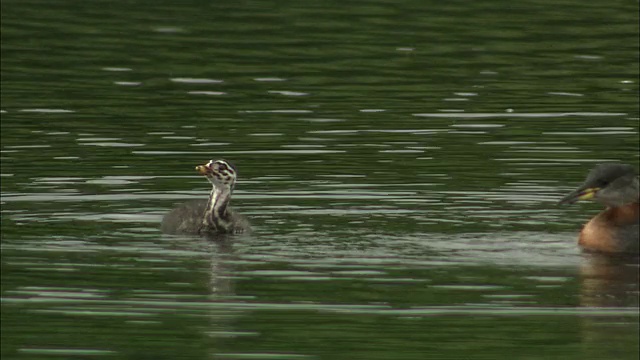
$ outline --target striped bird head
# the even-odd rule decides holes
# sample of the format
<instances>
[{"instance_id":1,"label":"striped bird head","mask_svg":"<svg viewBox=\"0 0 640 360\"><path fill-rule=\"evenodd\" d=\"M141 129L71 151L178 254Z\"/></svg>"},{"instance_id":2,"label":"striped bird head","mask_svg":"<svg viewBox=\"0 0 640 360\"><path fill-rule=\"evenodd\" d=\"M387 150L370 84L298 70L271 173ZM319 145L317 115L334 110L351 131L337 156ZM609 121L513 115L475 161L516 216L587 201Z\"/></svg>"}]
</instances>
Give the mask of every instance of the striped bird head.
<instances>
[{"instance_id":1,"label":"striped bird head","mask_svg":"<svg viewBox=\"0 0 640 360\"><path fill-rule=\"evenodd\" d=\"M207 164L196 166L196 171L205 176L213 186L221 190L228 189L229 191L233 191L237 176L237 172L234 166L225 160L219 159L221 160L210 160Z\"/></svg>"}]
</instances>

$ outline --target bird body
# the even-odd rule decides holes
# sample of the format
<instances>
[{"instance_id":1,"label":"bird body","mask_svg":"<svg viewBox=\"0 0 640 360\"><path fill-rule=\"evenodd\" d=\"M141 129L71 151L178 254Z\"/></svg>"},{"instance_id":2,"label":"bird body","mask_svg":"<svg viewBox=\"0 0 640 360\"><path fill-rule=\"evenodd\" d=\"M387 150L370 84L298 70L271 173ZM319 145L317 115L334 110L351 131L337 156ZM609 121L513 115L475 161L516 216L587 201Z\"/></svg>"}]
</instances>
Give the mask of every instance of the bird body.
<instances>
[{"instance_id":1,"label":"bird body","mask_svg":"<svg viewBox=\"0 0 640 360\"><path fill-rule=\"evenodd\" d=\"M627 254L638 255L640 239L640 193L638 176L631 165L617 164L600 164L591 170L584 183L577 189L561 200L559 204L573 203L579 200L587 200L592 199L606 206L606 209L587 222L580 233L578 243L584 250L612 254Z\"/></svg>"},{"instance_id":2,"label":"bird body","mask_svg":"<svg viewBox=\"0 0 640 360\"><path fill-rule=\"evenodd\" d=\"M638 253L639 247L640 226L638 222L638 218L640 213L640 205L636 202L620 207L608 208L597 215L584 225L579 237L578 244L585 249L598 252L611 253Z\"/></svg>"},{"instance_id":3,"label":"bird body","mask_svg":"<svg viewBox=\"0 0 640 360\"><path fill-rule=\"evenodd\" d=\"M196 170L207 178L212 185L209 199L195 200L178 205L163 217L161 228L162 232L169 234L202 235L231 234L237 234L250 231L250 227L248 219L232 210L229 206L236 179L236 170L232 165L223 160L211 161L207 165L196 166Z\"/></svg>"}]
</instances>

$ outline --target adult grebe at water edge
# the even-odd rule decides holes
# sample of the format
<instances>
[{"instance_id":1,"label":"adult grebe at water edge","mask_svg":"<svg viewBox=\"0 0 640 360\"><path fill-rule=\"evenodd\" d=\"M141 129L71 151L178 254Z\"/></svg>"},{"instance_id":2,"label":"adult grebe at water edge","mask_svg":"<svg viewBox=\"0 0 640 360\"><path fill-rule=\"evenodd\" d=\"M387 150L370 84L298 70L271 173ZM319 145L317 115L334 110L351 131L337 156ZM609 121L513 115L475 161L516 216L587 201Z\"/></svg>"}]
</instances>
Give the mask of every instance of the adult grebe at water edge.
<instances>
[{"instance_id":1,"label":"adult grebe at water edge","mask_svg":"<svg viewBox=\"0 0 640 360\"><path fill-rule=\"evenodd\" d=\"M605 210L601 212L585 224L580 234L578 243L584 250L604 253L638 255L639 250L640 222L640 207L639 203L640 193L638 175L632 166L623 164L600 164L591 170L583 184L577 189L562 199L559 204L573 203L579 200L585 200L592 199L606 206Z\"/></svg>"},{"instance_id":2,"label":"adult grebe at water edge","mask_svg":"<svg viewBox=\"0 0 640 360\"><path fill-rule=\"evenodd\" d=\"M234 212L229 206L237 175L236 168L225 160L211 160L207 164L196 167L196 171L205 176L213 186L208 199L196 200L179 205L164 216L161 226L163 232L169 234L206 235L225 234L237 234L250 231L250 226L246 217Z\"/></svg>"}]
</instances>

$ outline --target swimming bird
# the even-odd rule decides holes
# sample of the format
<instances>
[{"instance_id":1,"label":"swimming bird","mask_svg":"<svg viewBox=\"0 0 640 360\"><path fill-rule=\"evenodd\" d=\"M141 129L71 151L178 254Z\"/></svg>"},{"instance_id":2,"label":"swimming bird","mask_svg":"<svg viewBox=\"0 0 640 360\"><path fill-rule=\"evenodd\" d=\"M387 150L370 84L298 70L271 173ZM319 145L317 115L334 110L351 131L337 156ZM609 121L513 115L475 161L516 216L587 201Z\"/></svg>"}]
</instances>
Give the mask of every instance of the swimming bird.
<instances>
[{"instance_id":1,"label":"swimming bird","mask_svg":"<svg viewBox=\"0 0 640 360\"><path fill-rule=\"evenodd\" d=\"M579 200L587 200L592 199L606 206L606 209L601 212L585 224L579 236L578 244L587 251L616 254L638 254L639 250L640 207L639 202L640 195L638 174L631 165L607 163L598 165L591 170L583 184L561 200L560 204L574 203Z\"/></svg>"},{"instance_id":2,"label":"swimming bird","mask_svg":"<svg viewBox=\"0 0 640 360\"><path fill-rule=\"evenodd\" d=\"M208 200L202 199L189 202L179 205L164 216L161 226L161 230L168 234L207 235L228 234L237 234L250 231L250 225L247 218L233 211L229 206L237 175L236 168L225 160L211 160L207 164L196 166L196 171L205 176L212 185L212 188Z\"/></svg>"}]
</instances>

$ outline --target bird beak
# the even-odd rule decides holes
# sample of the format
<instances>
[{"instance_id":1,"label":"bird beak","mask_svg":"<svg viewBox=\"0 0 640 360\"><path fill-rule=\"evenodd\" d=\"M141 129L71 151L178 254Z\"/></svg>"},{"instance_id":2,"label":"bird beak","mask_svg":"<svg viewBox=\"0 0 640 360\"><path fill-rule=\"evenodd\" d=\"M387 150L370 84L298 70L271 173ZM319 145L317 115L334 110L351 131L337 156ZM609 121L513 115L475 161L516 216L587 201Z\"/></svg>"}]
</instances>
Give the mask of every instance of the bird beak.
<instances>
[{"instance_id":1,"label":"bird beak","mask_svg":"<svg viewBox=\"0 0 640 360\"><path fill-rule=\"evenodd\" d=\"M208 166L204 165L198 165L200 166L196 166L195 169L199 174L204 175L205 175L210 172L210 168Z\"/></svg>"},{"instance_id":2,"label":"bird beak","mask_svg":"<svg viewBox=\"0 0 640 360\"><path fill-rule=\"evenodd\" d=\"M591 200L600 189L599 187L581 187L576 190L572 192L559 201L559 205L568 204L572 204L580 200Z\"/></svg>"}]
</instances>

